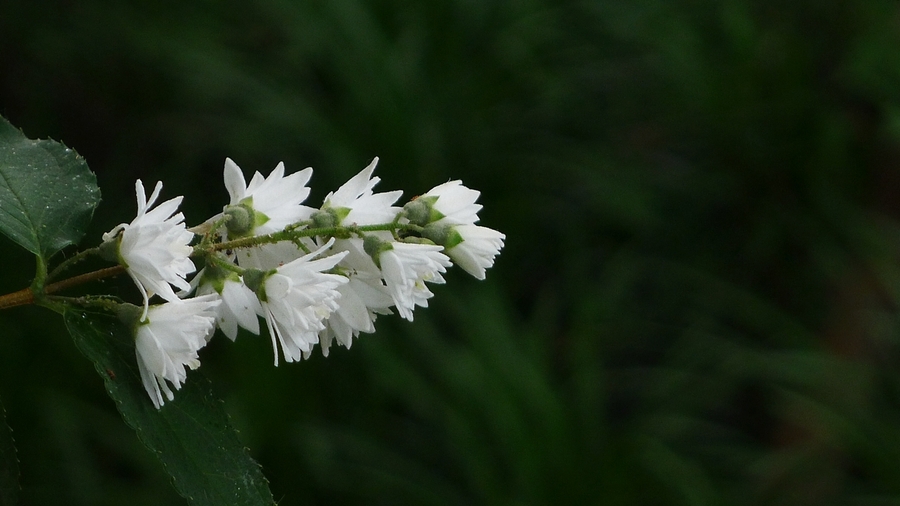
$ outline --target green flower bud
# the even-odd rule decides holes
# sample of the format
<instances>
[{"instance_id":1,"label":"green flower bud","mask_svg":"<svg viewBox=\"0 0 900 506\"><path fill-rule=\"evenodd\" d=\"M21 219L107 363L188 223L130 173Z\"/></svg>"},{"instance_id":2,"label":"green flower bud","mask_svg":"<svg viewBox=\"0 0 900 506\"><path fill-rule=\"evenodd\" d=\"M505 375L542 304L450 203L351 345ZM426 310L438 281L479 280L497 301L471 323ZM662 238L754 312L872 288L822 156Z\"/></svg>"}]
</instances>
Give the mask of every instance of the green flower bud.
<instances>
[{"instance_id":1,"label":"green flower bud","mask_svg":"<svg viewBox=\"0 0 900 506\"><path fill-rule=\"evenodd\" d=\"M389 241L385 241L374 235L366 235L363 242L364 251L372 258L376 265L380 268L380 262L379 258L381 253L393 249L393 247Z\"/></svg>"},{"instance_id":2,"label":"green flower bud","mask_svg":"<svg viewBox=\"0 0 900 506\"><path fill-rule=\"evenodd\" d=\"M438 197L429 196L427 197L420 197L407 203L403 209L404 214L412 224L424 226L431 222L436 221L443 217L441 213L434 209L433 205L437 201Z\"/></svg>"},{"instance_id":3,"label":"green flower bud","mask_svg":"<svg viewBox=\"0 0 900 506\"><path fill-rule=\"evenodd\" d=\"M208 284L212 286L217 293L221 294L224 288L225 280L230 278L236 280L238 277L237 273L224 268L214 261L209 261L204 268L200 283L201 284Z\"/></svg>"},{"instance_id":4,"label":"green flower bud","mask_svg":"<svg viewBox=\"0 0 900 506\"><path fill-rule=\"evenodd\" d=\"M100 244L99 249L99 256L104 260L111 262L118 263L127 268L128 266L120 254L121 233L111 240L106 241Z\"/></svg>"},{"instance_id":5,"label":"green flower bud","mask_svg":"<svg viewBox=\"0 0 900 506\"><path fill-rule=\"evenodd\" d=\"M446 224L442 225L436 225L432 223L423 228L422 235L423 237L430 240L434 243L445 247L445 249L449 249L463 242L462 237L453 225Z\"/></svg>"},{"instance_id":6,"label":"green flower bud","mask_svg":"<svg viewBox=\"0 0 900 506\"><path fill-rule=\"evenodd\" d=\"M130 329L133 329L140 324L145 323L140 321L143 313L143 308L129 303L121 303L117 309L117 316L122 323Z\"/></svg>"},{"instance_id":7,"label":"green flower bud","mask_svg":"<svg viewBox=\"0 0 900 506\"><path fill-rule=\"evenodd\" d=\"M245 285L257 294L259 300L264 302L267 301L267 296L266 298L264 283L266 279L271 273L275 272L274 270L268 271L264 271L257 269L246 269L243 273L243 280Z\"/></svg>"},{"instance_id":8,"label":"green flower bud","mask_svg":"<svg viewBox=\"0 0 900 506\"><path fill-rule=\"evenodd\" d=\"M325 210L320 210L313 213L310 218L312 222L312 228L332 228L338 224L338 220L334 213L330 212L330 208Z\"/></svg>"},{"instance_id":9,"label":"green flower bud","mask_svg":"<svg viewBox=\"0 0 900 506\"><path fill-rule=\"evenodd\" d=\"M225 222L229 237L242 237L250 234L254 228L256 219L255 212L252 207L252 198L247 202L242 202L236 205L230 205L225 208L224 213L229 219Z\"/></svg>"},{"instance_id":10,"label":"green flower bud","mask_svg":"<svg viewBox=\"0 0 900 506\"><path fill-rule=\"evenodd\" d=\"M430 239L424 237L420 237L410 236L411 237L406 237L402 239L402 243L414 244L435 245L435 242Z\"/></svg>"}]
</instances>

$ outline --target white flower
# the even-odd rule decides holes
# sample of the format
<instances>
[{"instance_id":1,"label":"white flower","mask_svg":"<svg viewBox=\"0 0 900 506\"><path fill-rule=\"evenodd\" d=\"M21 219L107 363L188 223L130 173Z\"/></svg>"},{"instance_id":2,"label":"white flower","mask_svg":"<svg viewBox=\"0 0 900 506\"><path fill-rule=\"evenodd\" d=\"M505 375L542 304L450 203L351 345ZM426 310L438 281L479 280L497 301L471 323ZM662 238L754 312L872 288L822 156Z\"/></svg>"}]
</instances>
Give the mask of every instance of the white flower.
<instances>
[{"instance_id":1,"label":"white flower","mask_svg":"<svg viewBox=\"0 0 900 506\"><path fill-rule=\"evenodd\" d=\"M328 194L324 201L323 209L334 209L343 218L336 224L345 223L351 223L359 225L366 225L391 222L400 211L399 207L392 206L402 194L400 190L375 194L372 189L381 179L371 176L378 162L377 156L368 166L334 192Z\"/></svg>"},{"instance_id":2,"label":"white flower","mask_svg":"<svg viewBox=\"0 0 900 506\"><path fill-rule=\"evenodd\" d=\"M199 367L198 350L206 344L208 336L215 331L215 309L220 302L215 295L207 295L150 307L145 318L136 328L135 344L137 362L142 382L154 405L158 409L164 404L163 393L170 402L175 397L166 382L170 383L179 390L186 379L186 366L192 369Z\"/></svg>"},{"instance_id":3,"label":"white flower","mask_svg":"<svg viewBox=\"0 0 900 506\"><path fill-rule=\"evenodd\" d=\"M375 331L374 322L377 314L391 314L390 308L394 302L382 281L381 272L370 257L363 252L362 240L361 239L336 240L333 246L333 251L345 251L346 255L338 265L348 273L349 282L336 288L341 295L338 303L338 307L325 322L326 328L319 332L319 342L323 355L327 357L331 344L336 340L340 345L350 348L354 337L358 336L360 332L371 333Z\"/></svg>"},{"instance_id":4,"label":"white flower","mask_svg":"<svg viewBox=\"0 0 900 506\"><path fill-rule=\"evenodd\" d=\"M448 257L441 252L442 246L423 244L416 244L395 242L390 244L391 248L381 252L379 256L379 263L389 292L401 316L409 321L413 320L413 310L415 306L427 307L427 299L434 295L426 286L424 282L439 283L445 283L441 275L451 263Z\"/></svg>"},{"instance_id":5,"label":"white flower","mask_svg":"<svg viewBox=\"0 0 900 506\"><path fill-rule=\"evenodd\" d=\"M278 364L278 343L287 362L300 361L304 352L309 352L318 341L318 333L325 328L324 322L338 307L337 299L341 296L337 288L348 281L346 277L322 272L333 268L347 254L342 252L328 257L315 260L310 260L332 245L330 241L325 247L288 263L267 274L258 293L266 322L270 333L275 354L275 366Z\"/></svg>"},{"instance_id":6,"label":"white flower","mask_svg":"<svg viewBox=\"0 0 900 506\"><path fill-rule=\"evenodd\" d=\"M392 303L392 299L386 292L380 278L372 279L366 279L356 275L351 275L347 284L341 285L337 289L341 296L337 310L325 321L327 327L319 332L319 343L324 356L328 356L330 347L335 340L341 345L349 349L352 344L352 339L362 332L371 333L375 332L374 321L377 314L392 314L388 308Z\"/></svg>"},{"instance_id":7,"label":"white flower","mask_svg":"<svg viewBox=\"0 0 900 506\"><path fill-rule=\"evenodd\" d=\"M257 171L247 186L242 171L230 158L226 158L224 169L224 181L230 197L230 206L244 205L251 207L254 213L254 221L250 224L251 230L245 235L263 235L281 231L287 226L307 219L314 210L301 204L311 192L306 185L312 174L312 169L308 168L285 177L284 172L284 165L281 161L266 179Z\"/></svg>"},{"instance_id":8,"label":"white flower","mask_svg":"<svg viewBox=\"0 0 900 506\"><path fill-rule=\"evenodd\" d=\"M495 230L485 227L464 224L452 227L451 231L456 237L450 239L450 244L457 243L453 245L446 245L445 253L458 265L474 277L480 280L485 279L485 270L493 266L495 258L504 244L505 235Z\"/></svg>"},{"instance_id":9,"label":"white flower","mask_svg":"<svg viewBox=\"0 0 900 506\"><path fill-rule=\"evenodd\" d=\"M178 297L170 285L183 290L191 289L185 278L188 274L194 272L195 266L188 256L193 252L189 244L193 237L192 233L186 230L183 213L175 213L183 198L179 196L162 203L152 210L148 210L156 202L163 185L159 181L148 201L142 182L138 179L135 184L138 209L136 218L129 224L124 223L116 226L110 232L103 234L103 241L109 243L121 235L118 246L118 258L137 285L144 298L144 315L146 316L149 296L157 294L168 301L177 301Z\"/></svg>"},{"instance_id":10,"label":"white flower","mask_svg":"<svg viewBox=\"0 0 900 506\"><path fill-rule=\"evenodd\" d=\"M263 316L262 308L255 293L246 286L238 275L230 272L224 279L202 282L197 291L197 295L218 294L223 302L217 307L216 321L218 326L226 336L233 341L237 338L238 325L255 334L259 334L259 324L257 316Z\"/></svg>"},{"instance_id":11,"label":"white flower","mask_svg":"<svg viewBox=\"0 0 900 506\"><path fill-rule=\"evenodd\" d=\"M480 195L479 191L463 186L461 180L454 180L440 185L430 190L419 198L423 198L427 201L429 197L437 197L432 206L434 210L441 214L436 223L447 224L473 224L479 220L477 213L482 209L482 205L475 203Z\"/></svg>"},{"instance_id":12,"label":"white flower","mask_svg":"<svg viewBox=\"0 0 900 506\"><path fill-rule=\"evenodd\" d=\"M235 251L235 257L239 265L244 268L248 268L264 270L270 270L278 267L305 255L305 251L300 249L297 245L290 241L283 241L271 244L265 244L250 248L242 248ZM308 248L317 248L316 243L306 237L299 239Z\"/></svg>"}]
</instances>

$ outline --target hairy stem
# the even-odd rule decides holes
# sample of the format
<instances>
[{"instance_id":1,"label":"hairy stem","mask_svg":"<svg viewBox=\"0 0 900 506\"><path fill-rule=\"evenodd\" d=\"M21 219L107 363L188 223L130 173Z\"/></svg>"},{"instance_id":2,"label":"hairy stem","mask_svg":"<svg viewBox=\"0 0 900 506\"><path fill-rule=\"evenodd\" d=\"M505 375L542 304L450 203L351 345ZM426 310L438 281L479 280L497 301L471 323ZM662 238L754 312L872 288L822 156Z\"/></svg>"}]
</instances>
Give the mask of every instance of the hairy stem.
<instances>
[{"instance_id":1,"label":"hairy stem","mask_svg":"<svg viewBox=\"0 0 900 506\"><path fill-rule=\"evenodd\" d=\"M209 255L218 251L251 247L285 241L296 241L301 238L319 236L348 237L354 235L361 236L366 232L389 231L396 235L400 231L408 231L421 232L422 227L411 224L402 224L396 221L389 223L360 226L355 225L318 228L289 228L269 235L250 237L212 244L205 240L194 248L191 257ZM36 277L31 286L15 292L0 296L0 309L37 303L45 296L79 284L114 276L125 272L125 267L118 265L79 275L57 282L45 285L45 281L60 273L89 256L98 252L99 248L91 248L75 255L57 266L48 277L45 266L39 258Z\"/></svg>"},{"instance_id":2,"label":"hairy stem","mask_svg":"<svg viewBox=\"0 0 900 506\"><path fill-rule=\"evenodd\" d=\"M225 250L251 247L285 241L292 241L299 238L321 236L326 237L333 236L337 237L355 235L361 235L366 232L383 231L412 231L421 232L422 227L411 224L402 224L394 222L380 224L359 226L355 225L318 228L305 228L300 230L289 228L282 231L262 236L247 237L210 245L201 244L196 246L191 256Z\"/></svg>"},{"instance_id":3,"label":"hairy stem","mask_svg":"<svg viewBox=\"0 0 900 506\"><path fill-rule=\"evenodd\" d=\"M84 250L65 260L52 270L47 276L47 280L49 281L55 278L69 268L92 255L98 254L100 250L100 247L95 247Z\"/></svg>"},{"instance_id":4,"label":"hairy stem","mask_svg":"<svg viewBox=\"0 0 900 506\"><path fill-rule=\"evenodd\" d=\"M124 267L120 266L113 266L73 277L54 283L47 285L43 287L43 295L48 295L76 285L117 275L125 271ZM18 291L0 296L0 309L8 308L23 305L32 304L36 302L34 287L29 287Z\"/></svg>"}]
</instances>

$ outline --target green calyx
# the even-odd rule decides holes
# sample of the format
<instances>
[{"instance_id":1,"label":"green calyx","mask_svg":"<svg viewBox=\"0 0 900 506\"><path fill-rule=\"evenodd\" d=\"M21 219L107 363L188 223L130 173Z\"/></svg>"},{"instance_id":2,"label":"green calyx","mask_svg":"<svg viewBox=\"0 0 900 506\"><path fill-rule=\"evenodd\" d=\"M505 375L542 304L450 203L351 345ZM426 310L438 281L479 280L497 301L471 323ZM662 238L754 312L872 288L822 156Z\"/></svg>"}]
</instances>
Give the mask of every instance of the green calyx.
<instances>
[{"instance_id":1,"label":"green calyx","mask_svg":"<svg viewBox=\"0 0 900 506\"><path fill-rule=\"evenodd\" d=\"M243 274L243 278L244 284L254 292L256 293L259 300L263 302L267 301L264 283L268 276L275 272L275 270L265 271L257 269L246 269Z\"/></svg>"},{"instance_id":2,"label":"green calyx","mask_svg":"<svg viewBox=\"0 0 900 506\"><path fill-rule=\"evenodd\" d=\"M214 261L209 261L203 270L203 273L199 284L210 284L216 292L221 294L224 288L225 281L228 279L238 280L239 278L238 274L224 268Z\"/></svg>"},{"instance_id":3,"label":"green calyx","mask_svg":"<svg viewBox=\"0 0 900 506\"><path fill-rule=\"evenodd\" d=\"M401 242L409 244L434 245L437 244L429 238L421 237L410 236L402 239Z\"/></svg>"},{"instance_id":4,"label":"green calyx","mask_svg":"<svg viewBox=\"0 0 900 506\"><path fill-rule=\"evenodd\" d=\"M421 226L425 226L430 223L438 220L444 217L440 212L434 209L434 203L438 200L438 196L424 196L411 201L404 205L403 212L405 216L409 219L410 223Z\"/></svg>"},{"instance_id":5,"label":"green calyx","mask_svg":"<svg viewBox=\"0 0 900 506\"><path fill-rule=\"evenodd\" d=\"M149 321L141 322L141 317L143 313L143 308L129 303L121 303L117 309L117 316L121 322L129 328L133 329L139 325L149 323Z\"/></svg>"},{"instance_id":6,"label":"green calyx","mask_svg":"<svg viewBox=\"0 0 900 506\"><path fill-rule=\"evenodd\" d=\"M267 222L270 219L262 213L254 210L252 203L252 197L248 197L237 203L239 204L226 206L224 214L227 218L225 225L230 238L237 238L250 236L255 228Z\"/></svg>"},{"instance_id":7,"label":"green calyx","mask_svg":"<svg viewBox=\"0 0 900 506\"><path fill-rule=\"evenodd\" d=\"M431 241L436 244L444 246L445 249L449 249L465 241L453 225L445 224L442 225L430 224L425 226L422 232L422 237Z\"/></svg>"},{"instance_id":8,"label":"green calyx","mask_svg":"<svg viewBox=\"0 0 900 506\"><path fill-rule=\"evenodd\" d=\"M254 223L255 213L251 205L246 205L242 204L227 206L224 211L225 216L228 218L225 222L229 237L240 237L248 235L252 232Z\"/></svg>"},{"instance_id":9,"label":"green calyx","mask_svg":"<svg viewBox=\"0 0 900 506\"><path fill-rule=\"evenodd\" d=\"M340 225L344 218L348 216L351 210L348 208L336 208L328 206L319 211L314 212L310 218L312 222L311 228L332 228Z\"/></svg>"},{"instance_id":10,"label":"green calyx","mask_svg":"<svg viewBox=\"0 0 900 506\"><path fill-rule=\"evenodd\" d=\"M380 255L384 252L393 249L393 247L390 242L385 241L374 235L366 235L363 241L364 251L372 258L376 265L380 268Z\"/></svg>"},{"instance_id":11,"label":"green calyx","mask_svg":"<svg viewBox=\"0 0 900 506\"><path fill-rule=\"evenodd\" d=\"M101 243L99 247L99 256L104 260L115 263L118 263L127 268L129 266L120 255L120 246L122 237L120 232L116 237L111 240Z\"/></svg>"}]
</instances>

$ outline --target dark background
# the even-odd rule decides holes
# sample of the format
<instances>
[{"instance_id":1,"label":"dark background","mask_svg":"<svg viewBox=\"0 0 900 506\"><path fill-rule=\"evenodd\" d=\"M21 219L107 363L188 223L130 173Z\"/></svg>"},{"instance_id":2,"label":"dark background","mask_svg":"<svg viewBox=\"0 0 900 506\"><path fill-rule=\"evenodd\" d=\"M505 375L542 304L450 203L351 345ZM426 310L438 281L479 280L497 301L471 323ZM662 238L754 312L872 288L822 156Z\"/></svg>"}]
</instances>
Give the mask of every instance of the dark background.
<instances>
[{"instance_id":1,"label":"dark background","mask_svg":"<svg viewBox=\"0 0 900 506\"><path fill-rule=\"evenodd\" d=\"M411 197L453 177L482 191L482 224L507 233L506 249L482 283L456 269L411 325L395 316L378 319L378 332L324 357L274 368L267 336L215 340L201 355L204 367L281 504L448 504L900 505L900 226L900 9L896 1L652 0L567 2L555 0L409 2L400 0L134 2L9 0L0 4L0 113L31 137L59 139L79 151L96 173L104 196L84 245L97 244L101 233L134 216L134 180L165 181L164 197L184 195L188 222L199 223L227 202L221 174L224 157L266 174L282 159L290 172L314 166L312 205L379 155L380 190L402 189ZM0 393L20 451L24 504L131 505L181 504L161 467L118 416L91 364L79 354L52 313L27 306L0 314ZM3 238L1 288L7 293L28 285L34 262ZM95 292L137 295L126 282L91 286Z\"/></svg>"}]
</instances>

